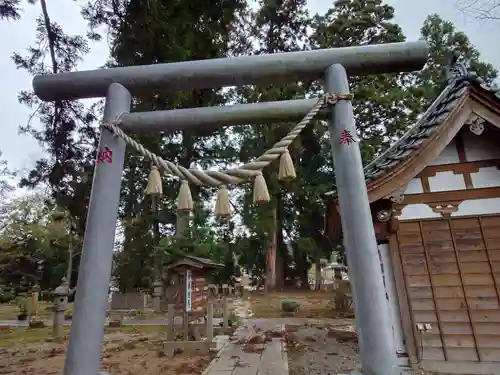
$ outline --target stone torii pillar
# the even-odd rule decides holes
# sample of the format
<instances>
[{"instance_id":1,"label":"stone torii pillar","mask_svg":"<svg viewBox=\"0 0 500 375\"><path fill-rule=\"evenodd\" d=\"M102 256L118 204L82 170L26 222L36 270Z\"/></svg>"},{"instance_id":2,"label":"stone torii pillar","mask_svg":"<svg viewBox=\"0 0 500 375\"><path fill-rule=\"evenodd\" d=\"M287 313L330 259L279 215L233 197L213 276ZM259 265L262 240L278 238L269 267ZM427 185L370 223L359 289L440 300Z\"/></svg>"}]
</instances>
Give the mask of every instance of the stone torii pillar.
<instances>
[{"instance_id":1,"label":"stone torii pillar","mask_svg":"<svg viewBox=\"0 0 500 375\"><path fill-rule=\"evenodd\" d=\"M355 314L364 374L393 374L395 370L396 351L392 333L392 324L386 298L374 229L364 175L361 155L354 122L352 105L350 101L341 101L332 106L329 121L329 129L340 209L342 227L348 229L344 235L344 245L349 266L349 277L355 302ZM325 76L325 91L349 93L349 85L345 68L338 63L327 68Z\"/></svg>"}]
</instances>

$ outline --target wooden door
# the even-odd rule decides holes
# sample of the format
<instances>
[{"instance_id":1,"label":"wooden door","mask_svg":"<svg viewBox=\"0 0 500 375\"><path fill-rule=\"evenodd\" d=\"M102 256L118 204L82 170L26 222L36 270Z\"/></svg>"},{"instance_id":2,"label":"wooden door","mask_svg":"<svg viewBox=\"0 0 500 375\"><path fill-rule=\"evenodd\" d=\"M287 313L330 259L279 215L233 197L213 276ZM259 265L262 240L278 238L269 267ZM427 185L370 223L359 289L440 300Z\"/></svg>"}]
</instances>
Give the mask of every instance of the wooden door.
<instances>
[{"instance_id":1,"label":"wooden door","mask_svg":"<svg viewBox=\"0 0 500 375\"><path fill-rule=\"evenodd\" d=\"M401 222L397 234L398 250L402 265L403 276L408 301L400 301L409 305L410 315L417 354L419 359L452 361L500 361L500 215L487 217L472 217Z\"/></svg>"}]
</instances>

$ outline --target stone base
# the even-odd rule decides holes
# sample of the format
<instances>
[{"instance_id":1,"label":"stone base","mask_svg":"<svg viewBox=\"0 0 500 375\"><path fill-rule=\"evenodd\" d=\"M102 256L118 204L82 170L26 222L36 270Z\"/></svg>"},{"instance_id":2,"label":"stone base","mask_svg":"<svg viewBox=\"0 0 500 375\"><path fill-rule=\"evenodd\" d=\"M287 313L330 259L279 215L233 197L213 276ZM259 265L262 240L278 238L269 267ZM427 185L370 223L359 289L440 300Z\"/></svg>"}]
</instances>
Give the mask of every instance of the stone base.
<instances>
[{"instance_id":1,"label":"stone base","mask_svg":"<svg viewBox=\"0 0 500 375\"><path fill-rule=\"evenodd\" d=\"M211 347L209 348L210 352L214 352L216 353L220 351L229 341L230 337L229 335L218 335L214 337Z\"/></svg>"}]
</instances>

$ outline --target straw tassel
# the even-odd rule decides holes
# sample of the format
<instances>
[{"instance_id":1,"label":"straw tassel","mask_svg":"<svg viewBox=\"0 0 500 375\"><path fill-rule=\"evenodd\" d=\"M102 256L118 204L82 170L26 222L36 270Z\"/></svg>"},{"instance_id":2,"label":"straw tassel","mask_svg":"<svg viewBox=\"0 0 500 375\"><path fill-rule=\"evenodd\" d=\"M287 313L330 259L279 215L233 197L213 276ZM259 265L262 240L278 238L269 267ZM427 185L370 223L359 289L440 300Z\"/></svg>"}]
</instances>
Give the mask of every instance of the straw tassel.
<instances>
[{"instance_id":1,"label":"straw tassel","mask_svg":"<svg viewBox=\"0 0 500 375\"><path fill-rule=\"evenodd\" d=\"M229 199L229 195L227 187L225 185L221 185L218 191L216 203L215 208L215 215L219 217L227 217L231 216L231 212Z\"/></svg>"},{"instance_id":2,"label":"straw tassel","mask_svg":"<svg viewBox=\"0 0 500 375\"><path fill-rule=\"evenodd\" d=\"M190 190L189 185L187 180L183 180L181 183L177 200L177 209L180 211L184 212L188 212L193 210L193 203L192 196Z\"/></svg>"},{"instance_id":3,"label":"straw tassel","mask_svg":"<svg viewBox=\"0 0 500 375\"><path fill-rule=\"evenodd\" d=\"M290 181L296 178L296 174L294 166L293 161L288 150L288 149L283 153L281 154L280 159L278 179L282 181Z\"/></svg>"},{"instance_id":4,"label":"straw tassel","mask_svg":"<svg viewBox=\"0 0 500 375\"><path fill-rule=\"evenodd\" d=\"M161 197L163 195L162 184L161 176L157 166L153 165L149 174L148 178L147 186L144 194L157 197Z\"/></svg>"},{"instance_id":5,"label":"straw tassel","mask_svg":"<svg viewBox=\"0 0 500 375\"><path fill-rule=\"evenodd\" d=\"M270 197L267 186L266 182L261 172L260 174L255 177L253 191L253 199L254 203L259 204L266 203L270 201Z\"/></svg>"}]
</instances>

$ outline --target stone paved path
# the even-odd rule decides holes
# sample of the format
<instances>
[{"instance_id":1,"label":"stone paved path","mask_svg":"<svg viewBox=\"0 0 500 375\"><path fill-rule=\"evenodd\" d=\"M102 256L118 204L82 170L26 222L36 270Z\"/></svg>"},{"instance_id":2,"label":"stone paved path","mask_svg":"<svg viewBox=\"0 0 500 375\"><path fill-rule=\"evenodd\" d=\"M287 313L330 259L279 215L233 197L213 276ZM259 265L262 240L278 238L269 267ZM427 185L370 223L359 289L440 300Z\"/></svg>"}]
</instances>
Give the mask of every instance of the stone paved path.
<instances>
[{"instance_id":1,"label":"stone paved path","mask_svg":"<svg viewBox=\"0 0 500 375\"><path fill-rule=\"evenodd\" d=\"M236 299L233 303L234 312L241 320L241 325L234 334L232 338L221 350L208 367L204 370L203 375L288 375L288 361L286 349L286 344L281 337L275 337L268 341L261 344L256 344L253 349L259 350L248 350L250 345L245 345L246 341L258 332L273 331L280 332L284 332L285 325L278 319L250 319L253 315L249 301L245 299Z\"/></svg>"},{"instance_id":2,"label":"stone paved path","mask_svg":"<svg viewBox=\"0 0 500 375\"><path fill-rule=\"evenodd\" d=\"M255 344L263 346L263 350L245 350L249 347L242 343L258 331L274 331L281 332L285 329L283 324L278 324L261 320L254 322L250 321L245 322L235 333L233 337L204 371L202 375L288 375L288 362L285 344L281 337L276 337L269 341L262 344Z\"/></svg>"},{"instance_id":3,"label":"stone paved path","mask_svg":"<svg viewBox=\"0 0 500 375\"><path fill-rule=\"evenodd\" d=\"M237 317L241 319L248 319L248 318L253 316L253 314L248 299L243 299L239 298L234 300L232 305L233 305L234 312Z\"/></svg>"},{"instance_id":4,"label":"stone paved path","mask_svg":"<svg viewBox=\"0 0 500 375\"><path fill-rule=\"evenodd\" d=\"M333 319L289 318L252 318L253 314L248 300L237 299L233 303L234 313L242 320L242 324L235 333L232 340L225 345L211 363L204 371L202 375L288 375L289 373L286 343L281 337L275 337L261 345L265 346L262 351L246 351L243 343L257 332L274 331L284 332L286 325L305 326L305 325L328 324L343 326L347 324L352 324L352 320Z\"/></svg>"}]
</instances>

